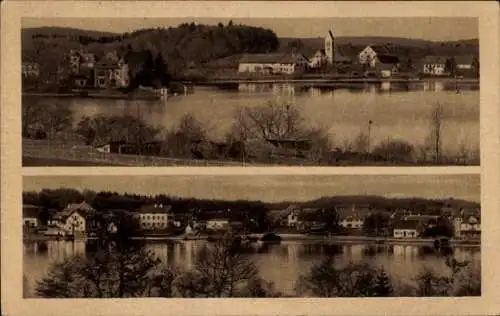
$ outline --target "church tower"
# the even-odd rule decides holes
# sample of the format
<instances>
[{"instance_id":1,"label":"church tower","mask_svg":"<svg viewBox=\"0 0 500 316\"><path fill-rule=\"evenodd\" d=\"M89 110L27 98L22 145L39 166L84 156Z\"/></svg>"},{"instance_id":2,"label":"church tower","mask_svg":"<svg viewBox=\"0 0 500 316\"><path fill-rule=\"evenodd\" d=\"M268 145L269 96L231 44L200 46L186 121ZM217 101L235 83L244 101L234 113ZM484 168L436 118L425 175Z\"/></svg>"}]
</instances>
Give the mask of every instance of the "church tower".
<instances>
[{"instance_id":1,"label":"church tower","mask_svg":"<svg viewBox=\"0 0 500 316\"><path fill-rule=\"evenodd\" d=\"M325 53L328 64L333 65L335 62L334 58L335 54L335 40L333 35L331 31L329 30L327 35L325 38Z\"/></svg>"}]
</instances>

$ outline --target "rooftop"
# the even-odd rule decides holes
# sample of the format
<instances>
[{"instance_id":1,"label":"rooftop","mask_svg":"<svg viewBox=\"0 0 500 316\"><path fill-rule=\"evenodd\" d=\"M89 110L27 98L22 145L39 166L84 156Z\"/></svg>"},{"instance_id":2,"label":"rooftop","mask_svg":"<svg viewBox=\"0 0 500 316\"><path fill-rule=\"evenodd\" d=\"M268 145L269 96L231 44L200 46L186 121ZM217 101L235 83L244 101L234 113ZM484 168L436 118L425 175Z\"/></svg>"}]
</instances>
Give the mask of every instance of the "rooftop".
<instances>
[{"instance_id":1,"label":"rooftop","mask_svg":"<svg viewBox=\"0 0 500 316\"><path fill-rule=\"evenodd\" d=\"M160 203L156 203L154 204L147 204L142 206L138 211L140 213L148 214L157 213L167 213L171 211L172 207L171 205L168 205Z\"/></svg>"},{"instance_id":2,"label":"rooftop","mask_svg":"<svg viewBox=\"0 0 500 316\"><path fill-rule=\"evenodd\" d=\"M42 207L34 205L29 205L25 204L24 206L23 204L23 218L37 218Z\"/></svg>"},{"instance_id":3,"label":"rooftop","mask_svg":"<svg viewBox=\"0 0 500 316\"><path fill-rule=\"evenodd\" d=\"M474 62L476 58L475 56L471 55L461 55L459 56L454 56L455 63L461 65L472 65Z\"/></svg>"},{"instance_id":4,"label":"rooftop","mask_svg":"<svg viewBox=\"0 0 500 316\"><path fill-rule=\"evenodd\" d=\"M394 225L394 229L414 229L416 230L419 226L420 222L417 220L400 220L402 221L397 221Z\"/></svg>"},{"instance_id":5,"label":"rooftop","mask_svg":"<svg viewBox=\"0 0 500 316\"><path fill-rule=\"evenodd\" d=\"M284 53L270 53L266 54L246 54L241 57L240 63L259 63L266 64L283 63L290 64L297 63L300 57L307 59L304 55L300 54Z\"/></svg>"}]
</instances>

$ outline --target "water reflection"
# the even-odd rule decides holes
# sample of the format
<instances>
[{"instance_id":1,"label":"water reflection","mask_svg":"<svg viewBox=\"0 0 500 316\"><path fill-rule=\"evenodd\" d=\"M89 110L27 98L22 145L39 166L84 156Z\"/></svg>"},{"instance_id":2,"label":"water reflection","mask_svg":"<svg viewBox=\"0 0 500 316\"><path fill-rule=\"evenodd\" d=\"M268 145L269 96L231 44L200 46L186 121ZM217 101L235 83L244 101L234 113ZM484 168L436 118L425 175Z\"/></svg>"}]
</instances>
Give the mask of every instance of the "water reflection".
<instances>
[{"instance_id":1,"label":"water reflection","mask_svg":"<svg viewBox=\"0 0 500 316\"><path fill-rule=\"evenodd\" d=\"M363 82L357 83L322 83L308 84L286 83L278 83L274 84L270 83L247 83L216 85L215 87L220 90L248 93L248 94L257 93L272 93L276 95L298 95L307 94L313 97L332 94L336 91L347 91L353 93L372 93L422 91L427 92L444 92L448 91L455 92L458 90L471 91L475 91L479 90L479 83L461 82L448 81L428 80L430 81L412 82L403 82L385 81L374 83Z\"/></svg>"},{"instance_id":2,"label":"water reflection","mask_svg":"<svg viewBox=\"0 0 500 316\"><path fill-rule=\"evenodd\" d=\"M377 266L383 265L390 273L399 278L410 280L425 267L430 267L438 272L447 270L442 257L432 247L426 246L404 245L376 245L328 243L283 242L279 244L265 244L257 243L253 244L249 255L258 267L262 276L270 281L274 282L279 289L286 293L292 293L296 280L300 274L306 273L311 266L326 256L334 256L336 262L340 265L350 262L366 261ZM65 241L44 241L42 242L24 242L24 272L31 284L30 289L34 289L34 283L44 275L52 264L76 254L91 256L100 246L98 241L77 241L73 242ZM212 247L211 243L199 241L177 241L173 242L149 242L144 246L151 251L167 265L190 270L194 265L196 256L203 247ZM454 248L453 252L456 259L469 261L474 269L480 269L480 250L477 246L468 248Z\"/></svg>"},{"instance_id":3,"label":"water reflection","mask_svg":"<svg viewBox=\"0 0 500 316\"><path fill-rule=\"evenodd\" d=\"M372 121L371 142L377 144L389 138L398 138L409 142L414 146L422 145L429 136L429 118L434 106L438 103L442 105L444 118L442 136L443 152L457 152L462 144L466 144L467 150L479 149L479 94L474 84L431 81L433 82L402 83L396 82L344 84L236 84L211 87L195 87L195 93L167 100L112 100L100 99L23 97L23 105L30 105L43 108L52 103L72 109L75 126L83 116L106 115L129 115L136 116L155 126L161 126L168 130L176 129L182 116L188 113L203 123L209 137L214 140L224 140L226 135L231 129L236 114L241 107L263 105L270 101L288 102L296 105L308 124L324 127L335 142L336 147L348 142L354 142L356 137L365 128L364 122Z\"/></svg>"}]
</instances>

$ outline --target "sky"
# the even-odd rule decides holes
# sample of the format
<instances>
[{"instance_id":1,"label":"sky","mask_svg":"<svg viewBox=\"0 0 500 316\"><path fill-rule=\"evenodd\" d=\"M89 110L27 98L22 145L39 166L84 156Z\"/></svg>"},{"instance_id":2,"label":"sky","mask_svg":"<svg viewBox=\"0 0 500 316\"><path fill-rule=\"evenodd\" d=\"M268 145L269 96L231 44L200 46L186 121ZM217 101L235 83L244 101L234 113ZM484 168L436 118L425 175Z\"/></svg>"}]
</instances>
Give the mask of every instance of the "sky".
<instances>
[{"instance_id":1,"label":"sky","mask_svg":"<svg viewBox=\"0 0 500 316\"><path fill-rule=\"evenodd\" d=\"M382 36L416 38L437 41L450 41L464 39L478 38L478 18L444 17L425 17L353 18L348 18L255 18L234 18L233 23L239 23L256 26L260 26L271 29L280 37L324 37L329 29L336 36ZM38 18L29 18L22 21L22 28L48 26L68 27L122 33L144 28L176 26L185 22L192 22L215 25L219 22L226 24L230 21L226 18L105 18L60 18L56 19Z\"/></svg>"},{"instance_id":2,"label":"sky","mask_svg":"<svg viewBox=\"0 0 500 316\"><path fill-rule=\"evenodd\" d=\"M31 176L23 178L23 190L28 191L38 191L44 188L72 188L80 190L89 189L96 191L113 191L121 193L131 193L151 195L158 194L164 194L172 196L232 200L242 199L249 200L259 200L265 202L280 202L284 201L295 202L307 201L326 196L345 195L377 195L396 198L411 197L434 198L452 198L480 202L480 177L476 175L392 175L276 175L246 175L242 176L226 175L193 175L143 176L118 176Z\"/></svg>"}]
</instances>

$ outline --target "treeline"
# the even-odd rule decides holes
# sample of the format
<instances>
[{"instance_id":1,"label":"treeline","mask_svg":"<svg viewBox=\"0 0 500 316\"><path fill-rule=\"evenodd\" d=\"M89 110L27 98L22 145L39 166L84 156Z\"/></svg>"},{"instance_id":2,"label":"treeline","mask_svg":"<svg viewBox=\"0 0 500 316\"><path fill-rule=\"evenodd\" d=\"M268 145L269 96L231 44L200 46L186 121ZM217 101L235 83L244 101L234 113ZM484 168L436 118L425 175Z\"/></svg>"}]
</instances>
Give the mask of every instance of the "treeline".
<instances>
[{"instance_id":1,"label":"treeline","mask_svg":"<svg viewBox=\"0 0 500 316\"><path fill-rule=\"evenodd\" d=\"M229 210L236 219L250 215L263 221L266 213L270 210L285 209L290 203L265 203L261 201L235 200L236 201L186 198L171 196L163 194L153 195L140 195L136 194L86 190L81 191L68 188L60 188L58 189L43 189L37 192L33 191L23 191L23 203L38 206L45 209L61 209L72 203L77 203L85 201L98 210L109 210L120 209L130 211L135 211L143 205L150 203L160 203L172 206L174 213L186 213L192 210L199 210L203 213L225 212ZM339 196L337 197L326 197L312 201L299 203L295 203L298 207L307 208L322 208L327 209L341 204L348 205L353 204L368 205L374 209L384 210L395 209L395 206L412 210L417 205L428 205L430 210L435 210L439 206L457 207L474 206L479 204L458 200L427 200L422 198L402 199L391 199L378 196Z\"/></svg>"},{"instance_id":2,"label":"treeline","mask_svg":"<svg viewBox=\"0 0 500 316\"><path fill-rule=\"evenodd\" d=\"M194 213L199 220L204 220L219 216L223 216L235 221L241 221L247 223L254 223L255 229L260 230L265 230L269 228L269 223L267 217L268 210L262 202L258 201L237 200L237 201L214 200L187 198L183 198L161 194L153 196L132 194L126 193L122 194L114 192L97 192L90 190L79 191L75 189L63 188L58 189L43 189L38 192L23 192L23 203L29 205L35 205L40 207L40 220L44 224L55 210L61 210L71 203L79 203L85 201L99 212L119 210L134 212L144 205L155 203L172 206L172 211L177 214L185 214Z\"/></svg>"},{"instance_id":3,"label":"treeline","mask_svg":"<svg viewBox=\"0 0 500 316\"><path fill-rule=\"evenodd\" d=\"M40 64L41 73L48 72L53 73L57 72L57 66L61 65L67 53L73 48L84 48L99 57L110 51L116 51L120 54L125 55L129 48L136 52L147 51L151 52L153 59L160 53L170 67L171 74L181 75L184 70L210 60L240 53L263 53L277 50L279 46L278 38L273 31L265 28L230 23L226 24L208 25L192 23L183 23L176 27L145 29L123 34L87 35L82 34L83 31L75 31L76 35L72 36L70 32L60 36L52 35L47 30L42 34L37 34L36 29L22 30L32 36L23 36L22 51L22 61L34 61Z\"/></svg>"}]
</instances>

